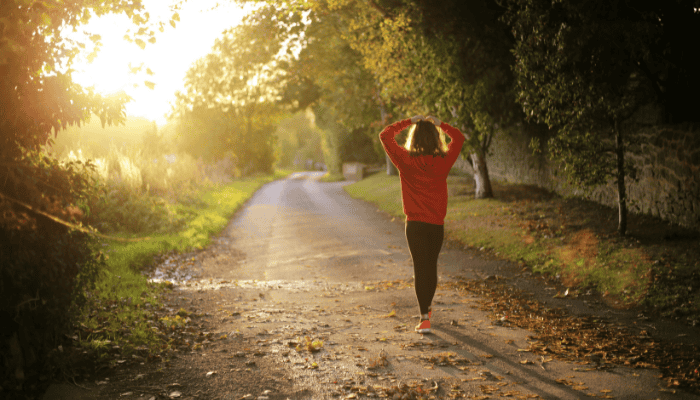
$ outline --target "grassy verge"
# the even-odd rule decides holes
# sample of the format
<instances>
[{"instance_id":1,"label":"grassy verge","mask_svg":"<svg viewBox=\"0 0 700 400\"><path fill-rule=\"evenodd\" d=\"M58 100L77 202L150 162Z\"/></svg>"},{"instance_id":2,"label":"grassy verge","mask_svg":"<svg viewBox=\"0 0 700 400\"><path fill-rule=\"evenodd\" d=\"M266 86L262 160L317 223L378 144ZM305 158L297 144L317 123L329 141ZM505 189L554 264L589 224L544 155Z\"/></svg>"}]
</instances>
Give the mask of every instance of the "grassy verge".
<instances>
[{"instance_id":1,"label":"grassy verge","mask_svg":"<svg viewBox=\"0 0 700 400\"><path fill-rule=\"evenodd\" d=\"M700 323L700 250L696 232L684 231L657 220L642 216L630 216L629 235L623 238L616 235L616 211L593 203L574 199L565 199L534 187L494 183L494 199L473 200L474 188L470 178L450 176L448 180L450 196L446 221L446 238L472 247L491 251L498 256L557 279L574 290L595 289L602 292L611 305L625 307L640 304L650 306L660 314L682 320L692 325ZM344 188L351 196L375 203L379 208L397 217L403 217L400 196L399 178L378 174ZM670 236L680 240L666 240Z\"/></svg>"},{"instance_id":2,"label":"grassy verge","mask_svg":"<svg viewBox=\"0 0 700 400\"><path fill-rule=\"evenodd\" d=\"M158 352L170 347L161 330L183 323L183 316L177 314L164 316L153 312L160 307L159 292L168 285L151 283L140 271L142 267L152 262L155 256L171 251L183 252L204 247L209 243L211 237L221 231L238 208L262 185L287 175L287 171L279 171L272 175L238 180L212 189L202 190L196 193L197 201L176 205L175 209L186 221L182 229L177 232L151 234L147 239L134 242L111 242L102 244L102 251L106 256L106 267L99 277L80 318L80 327L76 333L77 339L83 348L115 362L117 357L141 351L156 357ZM118 236L127 237L131 236L125 233Z\"/></svg>"},{"instance_id":3,"label":"grassy verge","mask_svg":"<svg viewBox=\"0 0 700 400\"><path fill-rule=\"evenodd\" d=\"M344 181L345 179L343 175L339 173L332 173L328 172L322 176L319 180L321 182L333 182Z\"/></svg>"}]
</instances>

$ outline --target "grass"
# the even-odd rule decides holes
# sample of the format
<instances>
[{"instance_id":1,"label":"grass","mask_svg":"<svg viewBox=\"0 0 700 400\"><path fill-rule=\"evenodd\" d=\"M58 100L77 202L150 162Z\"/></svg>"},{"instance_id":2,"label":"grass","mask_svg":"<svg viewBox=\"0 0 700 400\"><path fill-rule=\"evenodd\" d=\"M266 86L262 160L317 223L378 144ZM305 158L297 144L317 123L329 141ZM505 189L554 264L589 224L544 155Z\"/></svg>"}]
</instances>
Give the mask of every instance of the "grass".
<instances>
[{"instance_id":1,"label":"grass","mask_svg":"<svg viewBox=\"0 0 700 400\"><path fill-rule=\"evenodd\" d=\"M535 272L558 279L567 287L595 289L604 295L609 304L620 307L627 307L641 304L649 306L663 315L683 319L691 325L698 324L700 317L700 251L697 232L685 231L658 220L643 216L630 216L628 237L619 237L616 233L616 210L581 200L563 198L535 187L493 182L494 198L477 200L473 198L474 190L473 183L469 177L450 176L447 183L450 196L445 224L447 239L475 248L488 250L498 257L512 261ZM344 188L351 196L374 203L382 210L394 216L403 218L398 177L378 174ZM674 241L665 240L668 236L682 238Z\"/></svg>"},{"instance_id":2,"label":"grass","mask_svg":"<svg viewBox=\"0 0 700 400\"><path fill-rule=\"evenodd\" d=\"M109 352L119 348L119 354L129 354L138 349L146 348L153 353L166 346L154 326L156 321L152 311L160 306L159 293L169 285L151 283L141 272L142 267L152 263L156 256L171 251L184 252L205 247L212 236L221 232L235 212L254 192L264 184L287 175L287 171L278 171L274 175L262 176L234 181L224 185L200 190L197 194L197 201L177 205L176 210L186 218L183 228L176 232L166 233L156 233L140 241L103 243L102 253L106 255L106 265L98 280L81 317L80 342L85 349L94 351L100 356L108 357ZM134 236L123 233L117 236L126 237Z\"/></svg>"},{"instance_id":3,"label":"grass","mask_svg":"<svg viewBox=\"0 0 700 400\"><path fill-rule=\"evenodd\" d=\"M333 182L344 181L345 179L343 175L339 173L334 173L328 172L322 176L319 180L321 182Z\"/></svg>"}]
</instances>

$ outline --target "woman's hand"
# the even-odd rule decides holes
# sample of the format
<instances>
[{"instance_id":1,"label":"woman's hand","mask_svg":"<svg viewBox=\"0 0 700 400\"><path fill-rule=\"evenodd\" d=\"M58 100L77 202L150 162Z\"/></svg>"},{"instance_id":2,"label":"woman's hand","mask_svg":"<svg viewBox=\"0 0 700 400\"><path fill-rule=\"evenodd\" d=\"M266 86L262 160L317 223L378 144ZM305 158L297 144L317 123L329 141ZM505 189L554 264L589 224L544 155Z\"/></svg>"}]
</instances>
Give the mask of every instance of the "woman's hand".
<instances>
[{"instance_id":1,"label":"woman's hand","mask_svg":"<svg viewBox=\"0 0 700 400\"><path fill-rule=\"evenodd\" d=\"M437 118L433 116L426 116L424 119L431 122L436 126L440 126L442 122L442 121Z\"/></svg>"},{"instance_id":2,"label":"woman's hand","mask_svg":"<svg viewBox=\"0 0 700 400\"><path fill-rule=\"evenodd\" d=\"M418 115L411 117L411 119L410 120L412 124L416 124L419 121L424 119L426 118L422 115Z\"/></svg>"}]
</instances>

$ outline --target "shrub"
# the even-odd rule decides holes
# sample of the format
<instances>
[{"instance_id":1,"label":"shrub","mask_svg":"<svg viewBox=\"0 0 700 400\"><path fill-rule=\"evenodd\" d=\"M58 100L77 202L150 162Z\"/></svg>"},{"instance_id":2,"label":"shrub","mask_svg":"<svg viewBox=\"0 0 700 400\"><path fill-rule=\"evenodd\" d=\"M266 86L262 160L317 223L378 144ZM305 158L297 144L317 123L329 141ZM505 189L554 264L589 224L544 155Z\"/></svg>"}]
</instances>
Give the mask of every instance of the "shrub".
<instances>
[{"instance_id":1,"label":"shrub","mask_svg":"<svg viewBox=\"0 0 700 400\"><path fill-rule=\"evenodd\" d=\"M75 162L62 164L40 152L26 152L23 157L1 171L3 210L0 226L0 332L0 365L4 366L0 375L0 386L7 389L21 388L27 380L33 381L46 365L47 355L59 342L74 318L75 305L84 299L79 295L94 279L105 260L95 253L93 240L87 235L55 221L53 217L76 222L80 219L88 199L95 194L95 182L91 179L90 164Z\"/></svg>"}]
</instances>

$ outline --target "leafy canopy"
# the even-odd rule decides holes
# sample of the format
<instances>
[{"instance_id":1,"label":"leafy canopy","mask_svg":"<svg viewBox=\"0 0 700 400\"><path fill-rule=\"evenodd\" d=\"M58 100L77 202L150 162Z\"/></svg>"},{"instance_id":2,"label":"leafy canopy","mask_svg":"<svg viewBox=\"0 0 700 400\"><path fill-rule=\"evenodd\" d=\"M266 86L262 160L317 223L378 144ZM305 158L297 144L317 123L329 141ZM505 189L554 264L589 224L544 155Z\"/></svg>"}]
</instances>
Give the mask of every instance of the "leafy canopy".
<instances>
[{"instance_id":1,"label":"leafy canopy","mask_svg":"<svg viewBox=\"0 0 700 400\"><path fill-rule=\"evenodd\" d=\"M272 6L259 8L245 19L240 25L225 31L217 41L208 55L195 62L185 76L185 92L178 92L170 117L178 121L180 134L189 151L197 155L215 159L230 155L236 158L239 166L248 171L269 171L273 162L274 124L288 112L282 101L291 51L291 38L298 32L299 16L291 14L288 18Z\"/></svg>"},{"instance_id":2,"label":"leafy canopy","mask_svg":"<svg viewBox=\"0 0 700 400\"><path fill-rule=\"evenodd\" d=\"M617 129L621 129L641 107L655 101L654 81L643 71L653 63L650 45L660 33L660 26L650 21L643 10L624 1L590 1L585 3L544 0L514 0L509 3L509 12L506 16L516 37L514 70L517 78L517 98L528 118L548 126L557 132L549 142L549 149L553 158L563 162L567 173L574 183L586 186L602 184L617 173L616 147L613 139Z\"/></svg>"}]
</instances>

